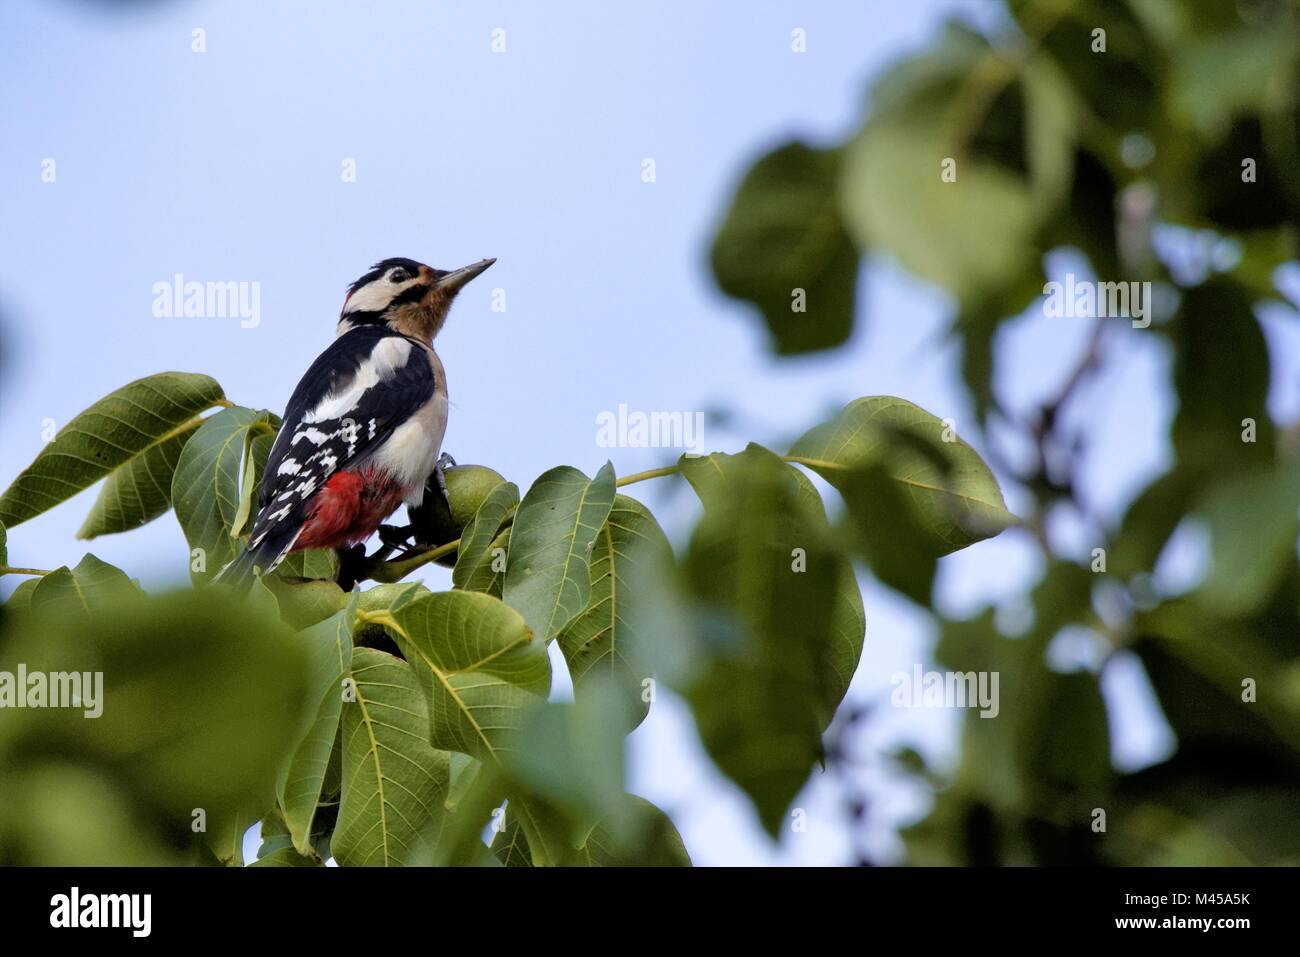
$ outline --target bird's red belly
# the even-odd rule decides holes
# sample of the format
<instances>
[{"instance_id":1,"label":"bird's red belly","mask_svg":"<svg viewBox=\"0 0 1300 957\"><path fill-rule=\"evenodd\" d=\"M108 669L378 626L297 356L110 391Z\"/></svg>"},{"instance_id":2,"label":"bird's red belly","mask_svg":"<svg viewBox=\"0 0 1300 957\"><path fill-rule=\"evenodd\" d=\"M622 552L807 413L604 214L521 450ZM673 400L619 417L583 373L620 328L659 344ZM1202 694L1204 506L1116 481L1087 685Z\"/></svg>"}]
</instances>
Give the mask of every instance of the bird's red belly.
<instances>
[{"instance_id":1,"label":"bird's red belly","mask_svg":"<svg viewBox=\"0 0 1300 957\"><path fill-rule=\"evenodd\" d=\"M312 500L302 531L293 547L294 551L313 548L344 548L363 542L401 505L408 491L385 473L372 469L358 471L340 471L331 476Z\"/></svg>"}]
</instances>

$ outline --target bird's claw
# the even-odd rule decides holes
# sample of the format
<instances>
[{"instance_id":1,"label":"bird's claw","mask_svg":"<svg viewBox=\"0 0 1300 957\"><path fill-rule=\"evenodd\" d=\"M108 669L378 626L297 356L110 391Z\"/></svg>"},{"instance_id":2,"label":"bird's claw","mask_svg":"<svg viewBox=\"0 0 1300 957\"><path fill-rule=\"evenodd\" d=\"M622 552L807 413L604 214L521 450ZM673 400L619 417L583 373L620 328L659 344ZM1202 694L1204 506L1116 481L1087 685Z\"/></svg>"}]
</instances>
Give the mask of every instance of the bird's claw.
<instances>
[{"instance_id":1,"label":"bird's claw","mask_svg":"<svg viewBox=\"0 0 1300 957\"><path fill-rule=\"evenodd\" d=\"M435 464L434 475L436 482L444 500L450 505L448 492L444 473L447 468L456 468L456 462L448 453L443 452Z\"/></svg>"},{"instance_id":2,"label":"bird's claw","mask_svg":"<svg viewBox=\"0 0 1300 957\"><path fill-rule=\"evenodd\" d=\"M411 537L414 531L413 526L409 524L405 526L380 525L377 531L381 542L393 550L403 547Z\"/></svg>"}]
</instances>

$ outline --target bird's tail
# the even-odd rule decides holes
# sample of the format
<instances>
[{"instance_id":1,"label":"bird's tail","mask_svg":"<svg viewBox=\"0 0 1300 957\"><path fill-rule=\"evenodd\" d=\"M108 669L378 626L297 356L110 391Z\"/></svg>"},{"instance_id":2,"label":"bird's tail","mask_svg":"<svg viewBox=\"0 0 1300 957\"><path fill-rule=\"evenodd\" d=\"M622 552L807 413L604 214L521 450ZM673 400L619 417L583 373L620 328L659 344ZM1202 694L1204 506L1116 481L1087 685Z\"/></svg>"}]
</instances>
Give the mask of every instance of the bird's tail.
<instances>
[{"instance_id":1,"label":"bird's tail","mask_svg":"<svg viewBox=\"0 0 1300 957\"><path fill-rule=\"evenodd\" d=\"M244 593L250 588L257 577L267 575L279 565L291 548L298 535L296 531L289 537L268 534L255 545L244 549L237 557L221 569L211 582L233 587L238 593Z\"/></svg>"}]
</instances>

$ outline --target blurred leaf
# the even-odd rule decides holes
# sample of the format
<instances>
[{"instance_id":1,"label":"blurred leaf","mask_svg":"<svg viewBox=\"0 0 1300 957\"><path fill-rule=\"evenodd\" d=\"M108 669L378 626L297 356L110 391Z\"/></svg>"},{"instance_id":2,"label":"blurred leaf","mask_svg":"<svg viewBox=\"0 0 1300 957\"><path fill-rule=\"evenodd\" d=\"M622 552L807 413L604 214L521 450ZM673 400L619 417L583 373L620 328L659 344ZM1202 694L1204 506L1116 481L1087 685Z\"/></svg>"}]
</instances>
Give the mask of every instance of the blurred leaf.
<instances>
[{"instance_id":1,"label":"blurred leaf","mask_svg":"<svg viewBox=\"0 0 1300 957\"><path fill-rule=\"evenodd\" d=\"M621 840L602 823L595 825L578 852L590 866L691 867L691 859L676 828L666 814L654 805L639 797L629 795L625 799L628 806L626 813L631 819L631 836Z\"/></svg>"},{"instance_id":2,"label":"blurred leaf","mask_svg":"<svg viewBox=\"0 0 1300 957\"><path fill-rule=\"evenodd\" d=\"M1151 573L1166 543L1192 504L1199 480L1192 470L1176 468L1155 480L1135 498L1128 508L1115 535L1108 559L1108 572L1123 578L1141 572Z\"/></svg>"},{"instance_id":3,"label":"blurred leaf","mask_svg":"<svg viewBox=\"0 0 1300 957\"><path fill-rule=\"evenodd\" d=\"M641 723L650 706L643 699L643 681L653 674L642 644L644 639L624 610L631 592L637 588L641 568L646 562L672 560L671 546L652 513L643 504L627 496L617 495L608 517L597 538L590 565L590 598L587 606L557 637L569 668L577 696L585 694L590 676L597 673L611 677L636 711L635 725Z\"/></svg>"},{"instance_id":4,"label":"blurred leaf","mask_svg":"<svg viewBox=\"0 0 1300 957\"><path fill-rule=\"evenodd\" d=\"M579 470L564 465L550 470L538 478L519 505L511 533L511 549L502 593L507 604L519 610L534 633L547 643L587 606L590 593L589 562L596 538L610 511L616 493L613 468L608 462L590 482Z\"/></svg>"},{"instance_id":5,"label":"blurred leaf","mask_svg":"<svg viewBox=\"0 0 1300 957\"><path fill-rule=\"evenodd\" d=\"M351 668L356 698L343 706L344 759L342 804L330 848L341 866L405 865L423 837L441 826L450 773L448 754L428 745L428 706L410 665L390 655L365 648L354 649Z\"/></svg>"},{"instance_id":6,"label":"blurred leaf","mask_svg":"<svg viewBox=\"0 0 1300 957\"><path fill-rule=\"evenodd\" d=\"M179 846L192 841L196 832L219 844L252 812L254 821L273 803L276 770L288 753L305 705L305 665L303 650L286 629L215 593L183 592L155 598L116 589L90 597L93 615L85 618L78 608L58 601L5 620L0 646L0 669L14 674L20 661L30 673L77 675L81 705L68 708L14 709L0 726L0 781L22 776L19 764L53 757L111 781L140 822L139 840L159 840Z\"/></svg>"},{"instance_id":7,"label":"blurred leaf","mask_svg":"<svg viewBox=\"0 0 1300 957\"><path fill-rule=\"evenodd\" d=\"M234 557L237 543L231 533L240 505L240 480L244 473L246 445L254 435L272 433L271 413L236 406L224 410L206 421L182 451L173 480L172 493L173 506L191 549L203 549L206 554L205 571L190 571L195 583L206 582Z\"/></svg>"},{"instance_id":8,"label":"blurred leaf","mask_svg":"<svg viewBox=\"0 0 1300 957\"><path fill-rule=\"evenodd\" d=\"M70 867L175 866L184 863L183 850L174 836L160 833L108 776L86 767L53 761L8 768L0 778L0 862L6 865Z\"/></svg>"},{"instance_id":9,"label":"blurred leaf","mask_svg":"<svg viewBox=\"0 0 1300 957\"><path fill-rule=\"evenodd\" d=\"M1185 291L1177 318L1167 329L1174 342L1174 385L1180 402L1171 437L1180 464L1199 470L1222 472L1272 463L1275 445L1273 424L1266 408L1270 376L1268 347L1249 298L1239 286L1225 277L1217 277L1200 286ZM1255 441L1243 441L1246 418L1255 421Z\"/></svg>"},{"instance_id":10,"label":"blurred leaf","mask_svg":"<svg viewBox=\"0 0 1300 957\"><path fill-rule=\"evenodd\" d=\"M1278 766L1269 756L1236 743L1221 746L1198 743L1182 747L1172 759L1122 779L1116 796L1116 812L1111 821L1107 848L1117 863L1162 866L1190 866L1295 865L1300 862L1300 834L1294 826L1296 809L1300 802L1300 779L1294 767Z\"/></svg>"},{"instance_id":11,"label":"blurred leaf","mask_svg":"<svg viewBox=\"0 0 1300 957\"><path fill-rule=\"evenodd\" d=\"M503 763L509 783L507 790L532 849L545 855L549 864L567 862L583 836L600 819L622 838L630 834L624 794L624 737L631 729L635 713L612 681L602 676L591 683L586 698L571 703L536 700L528 711L518 736L518 747L509 752ZM564 853L553 850L562 841Z\"/></svg>"},{"instance_id":12,"label":"blurred leaf","mask_svg":"<svg viewBox=\"0 0 1300 957\"><path fill-rule=\"evenodd\" d=\"M77 539L92 539L100 535L123 532L139 527L169 511L173 476L183 447L200 427L198 422L151 447L108 475L89 514L77 534Z\"/></svg>"},{"instance_id":13,"label":"blurred leaf","mask_svg":"<svg viewBox=\"0 0 1300 957\"><path fill-rule=\"evenodd\" d=\"M1294 152L1289 156L1277 156L1276 140L1257 117L1244 117L1235 121L1217 146L1200 154L1190 175L1198 185L1192 196L1200 213L1220 229L1260 231L1283 229L1291 234L1290 249L1270 259L1295 259L1294 242L1295 225L1300 219L1300 189L1292 172ZM1271 243L1276 243L1272 233L1265 233L1253 243L1254 249L1247 248L1245 268ZM1253 160L1253 180L1245 181L1243 163L1248 158ZM1271 293L1271 282L1259 283ZM1242 266L1234 272L1241 279ZM1293 142L1288 149L1293 151L1297 148ZM1284 124L1294 120L1280 120Z\"/></svg>"},{"instance_id":14,"label":"blurred leaf","mask_svg":"<svg viewBox=\"0 0 1300 957\"><path fill-rule=\"evenodd\" d=\"M791 449L791 458L815 470L843 495L863 554L881 580L923 604L928 602L936 558L997 534L1017 520L1006 508L996 479L977 453L940 420L907 401L892 397L869 397L852 401L836 418L807 432Z\"/></svg>"},{"instance_id":15,"label":"blurred leaf","mask_svg":"<svg viewBox=\"0 0 1300 957\"><path fill-rule=\"evenodd\" d=\"M1121 133L1150 127L1160 103L1156 84L1165 67L1158 47L1145 32L1131 5L1123 0L1081 0L1055 7L1067 15L1050 22L1050 29L1043 31L1041 26L1051 16L1053 5L1033 0L1013 0L1009 5L1021 26L1041 43L1041 48L1068 73L1070 84L1080 93L1090 110L1104 123ZM1105 53L1093 52L1095 29L1105 30Z\"/></svg>"},{"instance_id":16,"label":"blurred leaf","mask_svg":"<svg viewBox=\"0 0 1300 957\"><path fill-rule=\"evenodd\" d=\"M1196 594L1166 601L1135 619L1132 649L1141 659L1168 722L1183 745L1198 744L1227 747L1248 747L1300 767L1300 683L1288 678L1288 667L1300 653L1300 630L1294 598L1296 580L1294 562L1278 604L1283 618L1275 635L1263 619L1232 619L1215 614ZM1254 683L1256 701L1243 701L1246 680Z\"/></svg>"},{"instance_id":17,"label":"blurred leaf","mask_svg":"<svg viewBox=\"0 0 1300 957\"><path fill-rule=\"evenodd\" d=\"M1300 456L1271 471L1231 477L1216 487L1198 511L1206 520L1211 538L1212 566L1207 580L1198 591L1198 598L1217 613L1236 618L1256 611L1280 582L1296 552L1297 536L1300 532Z\"/></svg>"},{"instance_id":18,"label":"blurred leaf","mask_svg":"<svg viewBox=\"0 0 1300 957\"><path fill-rule=\"evenodd\" d=\"M730 296L753 303L762 312L777 353L785 355L809 352L839 346L852 332L858 271L858 255L841 219L836 196L841 154L834 150L820 150L792 141L763 156L747 171L713 243L710 260L717 283ZM795 293L802 290L802 308L796 309Z\"/></svg>"},{"instance_id":19,"label":"blurred leaf","mask_svg":"<svg viewBox=\"0 0 1300 957\"><path fill-rule=\"evenodd\" d=\"M1296 64L1300 41L1292 15L1251 29L1242 29L1198 37L1180 45L1174 55L1170 80L1170 109L1174 119L1214 139L1226 134L1231 116L1269 110L1274 104L1293 104Z\"/></svg>"},{"instance_id":20,"label":"blurred leaf","mask_svg":"<svg viewBox=\"0 0 1300 957\"><path fill-rule=\"evenodd\" d=\"M210 376L170 372L139 379L113 392L73 418L39 454L0 497L0 519L10 528L56 505L158 445L193 427L200 413L225 401L221 388Z\"/></svg>"},{"instance_id":21,"label":"blurred leaf","mask_svg":"<svg viewBox=\"0 0 1300 957\"><path fill-rule=\"evenodd\" d=\"M910 272L945 288L962 304L980 301L1002 290L1037 254L1036 231L1058 204L1068 186L1076 123L1074 99L1056 67L1041 57L1017 64L1008 53L992 53L981 36L952 22L930 52L893 68L876 86L872 114L858 137L846 148L841 196L847 228L859 246L889 250ZM999 137L999 127L1013 132Z\"/></svg>"},{"instance_id":22,"label":"blurred leaf","mask_svg":"<svg viewBox=\"0 0 1300 957\"><path fill-rule=\"evenodd\" d=\"M685 565L700 661L686 690L704 746L721 770L750 795L769 834L777 834L789 804L822 754L820 737L834 653L833 611L841 566L823 519L802 495L794 472L768 451L752 445L738 457L711 456L725 483L702 493L706 513L693 534ZM698 459L685 474L711 467Z\"/></svg>"},{"instance_id":23,"label":"blurred leaf","mask_svg":"<svg viewBox=\"0 0 1300 957\"><path fill-rule=\"evenodd\" d=\"M831 616L825 657L821 663L823 694L820 723L823 729L829 725L856 671L864 643L866 623L861 594L852 566L846 557L836 552L826 556L828 562L836 566L832 579L836 584L831 601ZM715 453L702 457L683 456L679 463L680 468L707 508L723 508L732 489L727 479L736 477L735 473L757 460L772 457L773 453L755 444L738 455ZM801 512L825 536L831 535L821 496L805 474L793 466L785 466L785 470L794 479Z\"/></svg>"}]
</instances>

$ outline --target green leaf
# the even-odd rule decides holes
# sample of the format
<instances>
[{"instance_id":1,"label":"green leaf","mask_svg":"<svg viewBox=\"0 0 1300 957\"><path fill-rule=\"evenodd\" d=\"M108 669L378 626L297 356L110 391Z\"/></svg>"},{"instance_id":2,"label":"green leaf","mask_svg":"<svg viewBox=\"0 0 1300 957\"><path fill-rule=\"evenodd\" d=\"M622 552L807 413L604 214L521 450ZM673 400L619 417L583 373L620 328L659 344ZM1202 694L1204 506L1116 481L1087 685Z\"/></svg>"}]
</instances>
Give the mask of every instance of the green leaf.
<instances>
[{"instance_id":1,"label":"green leaf","mask_svg":"<svg viewBox=\"0 0 1300 957\"><path fill-rule=\"evenodd\" d=\"M245 532L246 528L251 530L250 520L255 518L255 502L259 492L266 463L281 423L278 416L268 413L267 423L273 431L259 430L245 446L243 471L240 482L239 505L232 519L230 533L232 537L238 537Z\"/></svg>"},{"instance_id":2,"label":"green leaf","mask_svg":"<svg viewBox=\"0 0 1300 957\"><path fill-rule=\"evenodd\" d=\"M841 195L845 220L859 247L888 249L909 271L950 291L963 306L995 296L1022 273L1025 262L1037 259L1036 231L1050 217L1068 184L1076 119L1072 97L1057 68L1037 57L1023 65L1024 82L1003 83L1001 73L1015 68L1011 62L990 52L986 42L970 28L951 25L938 45L924 56L896 67L877 86L872 116L845 152Z\"/></svg>"},{"instance_id":3,"label":"green leaf","mask_svg":"<svg viewBox=\"0 0 1300 957\"><path fill-rule=\"evenodd\" d=\"M189 863L163 835L140 827L140 806L134 806L129 794L97 770L55 759L5 767L0 789L0 859L7 866L125 867L134 866L176 866Z\"/></svg>"},{"instance_id":4,"label":"green leaf","mask_svg":"<svg viewBox=\"0 0 1300 957\"><path fill-rule=\"evenodd\" d=\"M462 533L452 580L455 587L468 590L489 591L493 582L498 585L495 595L500 596L499 575L490 568L498 556L494 554L502 524L519 506L519 490L513 482L503 482L494 487L483 501Z\"/></svg>"},{"instance_id":5,"label":"green leaf","mask_svg":"<svg viewBox=\"0 0 1300 957\"><path fill-rule=\"evenodd\" d=\"M590 592L589 562L596 539L610 512L616 492L613 466L607 463L591 481L577 469L562 465L539 476L520 504L512 527L510 554L502 594L507 604L519 610L535 633L548 643L588 604Z\"/></svg>"},{"instance_id":6,"label":"green leaf","mask_svg":"<svg viewBox=\"0 0 1300 957\"><path fill-rule=\"evenodd\" d=\"M537 640L518 612L492 596L465 590L423 594L398 606L392 613L401 635L411 646L415 657L441 679L459 673L476 672L497 677L541 695L549 692L550 680L549 656L543 643Z\"/></svg>"},{"instance_id":7,"label":"green leaf","mask_svg":"<svg viewBox=\"0 0 1300 957\"><path fill-rule=\"evenodd\" d=\"M87 553L73 570L63 566L40 578L31 594L30 607L37 612L54 612L90 618L112 602L125 597L132 597L139 594L139 590L123 571L102 561L92 554Z\"/></svg>"},{"instance_id":8,"label":"green leaf","mask_svg":"<svg viewBox=\"0 0 1300 957\"><path fill-rule=\"evenodd\" d=\"M842 494L848 509L863 553L880 579L920 602L927 603L936 559L1000 532L1017 520L1007 509L995 478L978 454L939 419L901 398L869 397L853 401L831 422L815 427L795 443L790 458L815 470Z\"/></svg>"},{"instance_id":9,"label":"green leaf","mask_svg":"<svg viewBox=\"0 0 1300 957\"><path fill-rule=\"evenodd\" d=\"M171 506L171 490L174 473L183 448L200 426L197 422L177 433L157 444L108 475L90 512L77 533L77 539L89 540L104 534L118 533L140 527L167 512Z\"/></svg>"},{"instance_id":10,"label":"green leaf","mask_svg":"<svg viewBox=\"0 0 1300 957\"><path fill-rule=\"evenodd\" d=\"M837 150L819 150L793 141L765 155L747 171L713 243L710 260L718 284L727 295L753 303L761 310L778 354L797 354L835 347L847 340L852 330L859 265L857 252L840 217L837 189L842 154Z\"/></svg>"},{"instance_id":11,"label":"green leaf","mask_svg":"<svg viewBox=\"0 0 1300 957\"><path fill-rule=\"evenodd\" d=\"M276 600L281 620L296 630L309 627L327 619L345 606L348 597L334 581L314 580L297 583L291 582L278 575L272 575L260 580L265 588L270 591Z\"/></svg>"},{"instance_id":12,"label":"green leaf","mask_svg":"<svg viewBox=\"0 0 1300 957\"><path fill-rule=\"evenodd\" d=\"M490 595L464 591L436 593L399 592L386 610L361 616L389 626L429 698L431 722L429 734L435 746L498 762L512 747L525 710L550 688L550 662L544 644L535 637L519 613Z\"/></svg>"},{"instance_id":13,"label":"green leaf","mask_svg":"<svg viewBox=\"0 0 1300 957\"><path fill-rule=\"evenodd\" d=\"M343 790L338 822L330 845L340 866L399 866L407 863L423 842L440 828L451 777L448 753L435 750L428 742L429 723L426 699L410 666L400 659L372 649L355 648L351 664L355 700L343 704Z\"/></svg>"},{"instance_id":14,"label":"green leaf","mask_svg":"<svg viewBox=\"0 0 1300 957\"><path fill-rule=\"evenodd\" d=\"M1197 591L1198 599L1217 613L1229 617L1243 617L1259 610L1283 579L1296 552L1297 536L1300 532L1300 455L1270 471L1229 477L1216 487L1198 511L1207 523L1211 538L1211 567L1207 580Z\"/></svg>"},{"instance_id":15,"label":"green leaf","mask_svg":"<svg viewBox=\"0 0 1300 957\"><path fill-rule=\"evenodd\" d=\"M836 566L832 576L835 583L826 652L821 668L824 693L821 723L823 729L828 726L856 671L865 639L866 618L860 590L850 560L834 552L826 560ZM765 460L776 457L767 449L752 444L739 455L715 453L702 457L683 456L679 463L682 472L700 497L706 508L725 508L737 470L752 466L755 460ZM821 496L805 474L793 466L785 466L786 471L796 484L796 492L804 518L817 527L819 536L828 537L830 533Z\"/></svg>"},{"instance_id":16,"label":"green leaf","mask_svg":"<svg viewBox=\"0 0 1300 957\"><path fill-rule=\"evenodd\" d=\"M512 814L507 810L504 816L504 826L502 830L494 833L491 850L504 867L533 867L532 854L522 828L516 815Z\"/></svg>"},{"instance_id":17,"label":"green leaf","mask_svg":"<svg viewBox=\"0 0 1300 957\"><path fill-rule=\"evenodd\" d=\"M935 656L961 684L966 703L961 763L954 785L964 795L1015 821L1061 822L1068 831L1076 830L1103 798L1111 775L1107 718L1097 676L1085 671L1063 674L1049 669L1044 654L1047 644L1063 624L1087 613L1091 574L1082 567L1063 562L1051 565L1034 592L1034 606L1039 619L1027 638L1006 639L996 631L991 610L967 621L944 621ZM899 707L917 706L911 695L914 676L905 672L897 677L890 701ZM979 699L981 688L988 698Z\"/></svg>"},{"instance_id":18,"label":"green leaf","mask_svg":"<svg viewBox=\"0 0 1300 957\"><path fill-rule=\"evenodd\" d=\"M431 698L432 739L436 746L465 753L483 760L497 760L514 749L528 709L539 699L535 693L491 675L468 672L448 675L445 681L426 682Z\"/></svg>"},{"instance_id":19,"label":"green leaf","mask_svg":"<svg viewBox=\"0 0 1300 957\"><path fill-rule=\"evenodd\" d=\"M1172 94L1170 108L1176 119L1214 139L1228 132L1230 118L1235 114L1248 114L1294 103L1279 92L1294 83L1298 37L1291 17L1276 22L1197 38L1180 45L1175 56L1169 88Z\"/></svg>"},{"instance_id":20,"label":"green leaf","mask_svg":"<svg viewBox=\"0 0 1300 957\"><path fill-rule=\"evenodd\" d=\"M30 608L31 597L40 581L40 578L28 578L18 584L3 605L6 613L13 614L26 611Z\"/></svg>"},{"instance_id":21,"label":"green leaf","mask_svg":"<svg viewBox=\"0 0 1300 957\"><path fill-rule=\"evenodd\" d=\"M823 515L810 507L792 470L769 451L753 445L739 456L721 457L722 485L704 494L705 515L693 534L684 567L694 607L696 640L702 660L686 690L703 743L718 766L750 796L768 833L776 836L788 806L822 755L820 732L825 722L835 630L833 617L843 558L832 541Z\"/></svg>"},{"instance_id":22,"label":"green leaf","mask_svg":"<svg viewBox=\"0 0 1300 957\"><path fill-rule=\"evenodd\" d=\"M257 867L323 867L324 863L314 856L304 856L292 847L287 847L273 851L264 857L260 857L248 866Z\"/></svg>"},{"instance_id":23,"label":"green leaf","mask_svg":"<svg viewBox=\"0 0 1300 957\"><path fill-rule=\"evenodd\" d=\"M328 580L333 581L338 573L338 555L333 549L309 549L290 553L276 569L274 574L284 579Z\"/></svg>"},{"instance_id":24,"label":"green leaf","mask_svg":"<svg viewBox=\"0 0 1300 957\"><path fill-rule=\"evenodd\" d=\"M8 566L7 541L7 530L4 525L0 522L0 565Z\"/></svg>"},{"instance_id":25,"label":"green leaf","mask_svg":"<svg viewBox=\"0 0 1300 957\"><path fill-rule=\"evenodd\" d=\"M154 598L115 588L109 600L93 601L94 616L85 616L72 603L50 602L37 614L6 617L0 643L0 670L13 672L20 661L31 671L102 674L102 692L80 694L86 708L13 709L0 724L0 780L23 776L18 763L50 756L89 769L124 795L139 835L174 842L178 833L189 835L201 811L208 838L224 843L252 813L254 821L273 806L277 771L288 755L306 706L306 664L302 647L285 627L215 593L186 591ZM85 711L100 711L88 721Z\"/></svg>"},{"instance_id":26,"label":"green leaf","mask_svg":"<svg viewBox=\"0 0 1300 957\"><path fill-rule=\"evenodd\" d=\"M564 815L567 827L565 841L568 848L576 848L581 835L596 821L603 819L621 835L627 834L623 790L625 736L631 729L635 714L632 706L612 681L602 678L593 682L585 699L568 702L534 701L519 737L519 746L509 754L504 766L514 785L513 797L524 795L529 807L547 805ZM536 849L531 822L524 816L525 832Z\"/></svg>"},{"instance_id":27,"label":"green leaf","mask_svg":"<svg viewBox=\"0 0 1300 957\"><path fill-rule=\"evenodd\" d=\"M1134 499L1128 508L1114 537L1108 560L1108 572L1122 578L1141 572L1150 573L1169 538L1193 503L1199 480L1193 469L1176 468L1156 479Z\"/></svg>"},{"instance_id":28,"label":"green leaf","mask_svg":"<svg viewBox=\"0 0 1300 957\"><path fill-rule=\"evenodd\" d=\"M596 673L611 676L636 711L635 724L639 724L649 710L643 698L643 681L653 674L636 621L627 614L626 607L645 562L672 560L671 546L652 513L643 504L627 496L617 495L608 517L597 538L590 565L590 597L587 607L556 637L570 669L576 695L584 695L590 678Z\"/></svg>"},{"instance_id":29,"label":"green leaf","mask_svg":"<svg viewBox=\"0 0 1300 957\"><path fill-rule=\"evenodd\" d=\"M1270 370L1268 346L1249 297L1243 289L1228 277L1217 277L1184 293L1177 317L1166 328L1174 344L1174 385L1180 402L1171 435L1179 464L1204 472L1221 472L1270 465L1274 458L1275 432L1267 406ZM1244 441L1247 418L1254 422L1254 441Z\"/></svg>"},{"instance_id":30,"label":"green leaf","mask_svg":"<svg viewBox=\"0 0 1300 957\"><path fill-rule=\"evenodd\" d=\"M203 571L191 571L195 583L207 581L234 557L237 542L231 535L241 502L240 478L244 474L245 450L251 436L274 432L271 413L232 406L207 420L184 448L173 479L172 492L173 506L191 549L204 549L205 566Z\"/></svg>"},{"instance_id":31,"label":"green leaf","mask_svg":"<svg viewBox=\"0 0 1300 957\"><path fill-rule=\"evenodd\" d=\"M861 658L866 632L866 616L860 588L851 563L847 557L837 554L831 560L838 566L830 623L830 638L822 668L824 716L822 723L823 729L829 726L840 703L846 695ZM799 492L806 511L819 519L826 528L824 503L810 479L798 469L790 467L799 484Z\"/></svg>"},{"instance_id":32,"label":"green leaf","mask_svg":"<svg viewBox=\"0 0 1300 957\"><path fill-rule=\"evenodd\" d=\"M512 527L505 527L491 542L481 555L481 559L468 569L459 587L469 591L481 592L498 598L502 596L506 570L508 566L508 556Z\"/></svg>"},{"instance_id":33,"label":"green leaf","mask_svg":"<svg viewBox=\"0 0 1300 957\"><path fill-rule=\"evenodd\" d=\"M210 376L170 372L139 379L108 395L72 419L0 496L0 519L10 528L59 504L115 470L193 427L200 413L225 401L221 388Z\"/></svg>"},{"instance_id":34,"label":"green leaf","mask_svg":"<svg viewBox=\"0 0 1300 957\"><path fill-rule=\"evenodd\" d=\"M666 814L650 802L642 798L630 795L625 798L628 806L626 813L631 820L632 836L621 839L602 822L596 825L579 848L579 852L590 866L689 867L692 862L678 831Z\"/></svg>"},{"instance_id":35,"label":"green leaf","mask_svg":"<svg viewBox=\"0 0 1300 957\"><path fill-rule=\"evenodd\" d=\"M349 627L353 612L345 609L299 635L308 652L311 671L308 680L308 699L317 701L315 712L309 715L289 762L284 766L277 782L277 796L287 829L299 853L306 854L312 845L312 824L323 793L343 709L344 679L350 672L352 645Z\"/></svg>"},{"instance_id":36,"label":"green leaf","mask_svg":"<svg viewBox=\"0 0 1300 957\"><path fill-rule=\"evenodd\" d=\"M1147 130L1159 122L1155 116L1161 105L1161 96L1157 86L1156 67L1164 67L1157 53L1158 42L1143 29L1132 8L1139 5L1120 0L1089 0L1058 9L1064 14L1044 34L1041 27L1044 8L1033 0L1014 0L1010 5L1022 28L1038 36L1036 41L1068 75L1070 84L1086 102L1089 110L1115 133L1123 134L1136 129ZM1106 52L1094 52L1094 28L1105 29ZM1103 131L1098 129L1096 139L1102 140Z\"/></svg>"}]
</instances>

